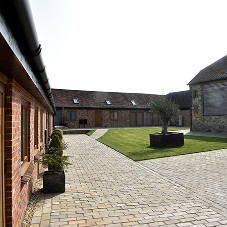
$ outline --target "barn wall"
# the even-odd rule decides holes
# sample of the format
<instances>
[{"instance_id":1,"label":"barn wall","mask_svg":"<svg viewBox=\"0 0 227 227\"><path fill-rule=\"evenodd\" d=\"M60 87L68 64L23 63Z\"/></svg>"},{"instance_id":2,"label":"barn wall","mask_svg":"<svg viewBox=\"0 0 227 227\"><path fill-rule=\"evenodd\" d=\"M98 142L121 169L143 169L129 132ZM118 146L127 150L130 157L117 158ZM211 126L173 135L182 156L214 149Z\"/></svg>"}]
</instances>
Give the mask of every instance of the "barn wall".
<instances>
[{"instance_id":1,"label":"barn wall","mask_svg":"<svg viewBox=\"0 0 227 227\"><path fill-rule=\"evenodd\" d=\"M206 101L207 97L205 95L208 93L204 92L204 85L206 89L207 85L211 86L211 84L217 85L221 83L219 82L211 82L213 83L200 84L192 85L191 88L191 95L192 105L191 109L192 119L192 131L216 132L227 132L227 115L222 113L224 112L223 111L219 112L223 114L217 115L205 115L207 111L204 111L204 98ZM227 101L226 99L226 103L223 104L223 99L222 101L222 105L227 105ZM216 109L216 114L218 113ZM209 114L211 113L210 111Z\"/></svg>"}]
</instances>

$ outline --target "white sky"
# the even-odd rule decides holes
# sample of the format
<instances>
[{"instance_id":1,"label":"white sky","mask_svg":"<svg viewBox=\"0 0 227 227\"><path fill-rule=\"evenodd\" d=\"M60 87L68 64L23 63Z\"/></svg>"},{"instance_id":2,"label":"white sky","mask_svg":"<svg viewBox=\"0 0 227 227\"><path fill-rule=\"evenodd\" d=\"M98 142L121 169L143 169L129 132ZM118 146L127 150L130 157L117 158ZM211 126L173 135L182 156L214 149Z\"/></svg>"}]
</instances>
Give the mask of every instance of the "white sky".
<instances>
[{"instance_id":1,"label":"white sky","mask_svg":"<svg viewBox=\"0 0 227 227\"><path fill-rule=\"evenodd\" d=\"M226 55L227 45L227 0L222 0L30 0L37 32L42 49L42 55L52 89L57 88L77 90L108 91L159 94L181 91L189 89L188 83L200 70Z\"/></svg>"}]
</instances>

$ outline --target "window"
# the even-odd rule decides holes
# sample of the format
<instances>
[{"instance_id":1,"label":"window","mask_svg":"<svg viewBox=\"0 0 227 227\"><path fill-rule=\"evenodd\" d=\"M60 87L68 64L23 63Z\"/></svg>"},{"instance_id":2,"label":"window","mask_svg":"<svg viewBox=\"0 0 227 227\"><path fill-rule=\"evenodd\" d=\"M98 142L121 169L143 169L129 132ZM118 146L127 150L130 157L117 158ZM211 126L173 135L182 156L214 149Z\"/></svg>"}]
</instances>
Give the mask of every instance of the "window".
<instances>
[{"instance_id":1,"label":"window","mask_svg":"<svg viewBox=\"0 0 227 227\"><path fill-rule=\"evenodd\" d=\"M106 100L107 105L111 105L112 104L110 100Z\"/></svg>"},{"instance_id":2,"label":"window","mask_svg":"<svg viewBox=\"0 0 227 227\"><path fill-rule=\"evenodd\" d=\"M111 111L110 114L110 119L113 120L118 120L118 112L116 111Z\"/></svg>"},{"instance_id":3,"label":"window","mask_svg":"<svg viewBox=\"0 0 227 227\"><path fill-rule=\"evenodd\" d=\"M21 101L21 161L23 162L28 160L28 103L25 101Z\"/></svg>"},{"instance_id":4,"label":"window","mask_svg":"<svg viewBox=\"0 0 227 227\"><path fill-rule=\"evenodd\" d=\"M38 147L38 109L39 108L35 107L34 120L34 145L37 149Z\"/></svg>"},{"instance_id":5,"label":"window","mask_svg":"<svg viewBox=\"0 0 227 227\"><path fill-rule=\"evenodd\" d=\"M67 111L67 120L71 121L69 120L73 121L76 120L76 112L74 111Z\"/></svg>"},{"instance_id":6,"label":"window","mask_svg":"<svg viewBox=\"0 0 227 227\"><path fill-rule=\"evenodd\" d=\"M71 114L71 120L76 120L76 115L75 111L72 111Z\"/></svg>"},{"instance_id":7,"label":"window","mask_svg":"<svg viewBox=\"0 0 227 227\"><path fill-rule=\"evenodd\" d=\"M132 105L135 106L136 106L136 102L133 100L131 100Z\"/></svg>"},{"instance_id":8,"label":"window","mask_svg":"<svg viewBox=\"0 0 227 227\"><path fill-rule=\"evenodd\" d=\"M74 99L73 100L74 104L79 104L79 100L76 98Z\"/></svg>"},{"instance_id":9,"label":"window","mask_svg":"<svg viewBox=\"0 0 227 227\"><path fill-rule=\"evenodd\" d=\"M43 110L40 110L40 141L43 142L43 133L44 135L43 130Z\"/></svg>"},{"instance_id":10,"label":"window","mask_svg":"<svg viewBox=\"0 0 227 227\"><path fill-rule=\"evenodd\" d=\"M70 120L71 116L71 112L67 111L67 120Z\"/></svg>"},{"instance_id":11,"label":"window","mask_svg":"<svg viewBox=\"0 0 227 227\"><path fill-rule=\"evenodd\" d=\"M227 97L227 82L218 82L220 83L216 83L208 84L204 85L203 92L203 99L204 97L203 103L204 111L204 115L215 116L223 115L227 115L227 107L226 103Z\"/></svg>"},{"instance_id":12,"label":"window","mask_svg":"<svg viewBox=\"0 0 227 227\"><path fill-rule=\"evenodd\" d=\"M198 91L196 90L194 90L193 94L193 98L199 97L198 96Z\"/></svg>"}]
</instances>

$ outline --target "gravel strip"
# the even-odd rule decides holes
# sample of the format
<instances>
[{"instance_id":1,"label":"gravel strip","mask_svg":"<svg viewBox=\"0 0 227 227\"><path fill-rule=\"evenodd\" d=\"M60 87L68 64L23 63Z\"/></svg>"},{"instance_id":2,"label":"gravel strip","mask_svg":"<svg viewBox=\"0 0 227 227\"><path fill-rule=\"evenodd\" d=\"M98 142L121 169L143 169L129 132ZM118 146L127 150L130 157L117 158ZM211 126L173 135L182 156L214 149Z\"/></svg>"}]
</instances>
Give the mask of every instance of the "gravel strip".
<instances>
[{"instance_id":1,"label":"gravel strip","mask_svg":"<svg viewBox=\"0 0 227 227\"><path fill-rule=\"evenodd\" d=\"M29 201L27 208L25 212L25 215L22 223L22 227L29 227L31 224L32 219L36 209L37 203L39 196L42 192L42 180L43 172L44 170L42 168L41 172L38 177L36 182L34 186L34 193L32 193L32 195Z\"/></svg>"}]
</instances>

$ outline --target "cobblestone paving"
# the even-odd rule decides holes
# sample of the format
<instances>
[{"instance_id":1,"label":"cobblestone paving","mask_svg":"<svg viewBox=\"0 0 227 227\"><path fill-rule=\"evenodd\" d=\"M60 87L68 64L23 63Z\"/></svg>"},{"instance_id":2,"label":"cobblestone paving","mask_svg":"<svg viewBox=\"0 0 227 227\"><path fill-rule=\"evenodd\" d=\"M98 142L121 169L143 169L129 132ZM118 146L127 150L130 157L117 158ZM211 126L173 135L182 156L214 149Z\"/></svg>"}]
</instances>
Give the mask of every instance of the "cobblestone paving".
<instances>
[{"instance_id":1,"label":"cobblestone paving","mask_svg":"<svg viewBox=\"0 0 227 227\"><path fill-rule=\"evenodd\" d=\"M221 149L223 150L212 151L193 154L171 157L151 160L141 161L140 164L149 168L163 176L177 183L194 192L198 195L205 198L210 200L219 205L227 209L227 149Z\"/></svg>"},{"instance_id":2,"label":"cobblestone paving","mask_svg":"<svg viewBox=\"0 0 227 227\"><path fill-rule=\"evenodd\" d=\"M63 137L69 144L66 154L71 156L72 165L68 168L66 175L66 192L61 194L42 195L39 200L39 205L34 215L31 227L58 226L74 226L78 227L87 226L106 226L110 227L115 226L168 226L172 227L194 226L198 227L219 226L227 226L227 213L220 208L214 205L209 201L204 201L189 190L161 176L138 163L131 160L91 138L85 135L67 135ZM208 177L206 173L204 178Z\"/></svg>"}]
</instances>

